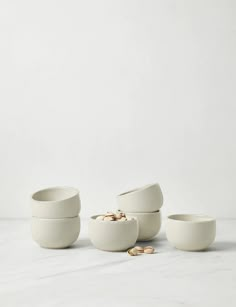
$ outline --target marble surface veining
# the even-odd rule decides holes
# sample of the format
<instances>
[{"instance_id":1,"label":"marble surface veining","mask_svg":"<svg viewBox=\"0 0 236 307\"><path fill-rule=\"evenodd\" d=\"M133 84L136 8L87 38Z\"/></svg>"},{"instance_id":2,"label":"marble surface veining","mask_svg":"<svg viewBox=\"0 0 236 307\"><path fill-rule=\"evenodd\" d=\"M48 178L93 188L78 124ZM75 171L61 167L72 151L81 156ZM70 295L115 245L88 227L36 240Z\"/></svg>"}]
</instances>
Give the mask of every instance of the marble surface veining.
<instances>
[{"instance_id":1,"label":"marble surface veining","mask_svg":"<svg viewBox=\"0 0 236 307\"><path fill-rule=\"evenodd\" d=\"M113 253L96 250L91 244L87 236L87 220L82 221L82 231L79 239L72 248L61 250L42 249L32 241L30 231L30 224L28 220L0 220L0 306L4 307L25 306L23 307L52 306L94 306L99 307L110 306L115 307L164 306L220 306L231 307L236 306L236 220L217 220L217 235L215 243L205 252L185 252L174 249L167 242L164 233L164 225L161 234L152 242L147 242L156 248L157 253L150 255L141 255L133 258L124 253Z\"/></svg>"}]
</instances>

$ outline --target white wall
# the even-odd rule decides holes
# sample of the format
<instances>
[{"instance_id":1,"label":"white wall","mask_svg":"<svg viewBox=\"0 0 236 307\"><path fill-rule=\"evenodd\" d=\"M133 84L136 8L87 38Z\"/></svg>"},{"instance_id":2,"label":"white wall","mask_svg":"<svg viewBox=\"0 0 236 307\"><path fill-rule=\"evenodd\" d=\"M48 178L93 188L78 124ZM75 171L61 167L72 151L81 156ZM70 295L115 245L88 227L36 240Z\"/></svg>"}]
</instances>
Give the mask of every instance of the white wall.
<instances>
[{"instance_id":1,"label":"white wall","mask_svg":"<svg viewBox=\"0 0 236 307\"><path fill-rule=\"evenodd\" d=\"M236 1L166 1L110 1L48 1L16 1L0 1L0 217L30 217L29 194L40 188L57 185L71 185L80 188L84 216L116 208L115 195L128 189L157 181L161 184L165 198L164 214L183 212L207 213L219 217L236 217L236 144L235 140L236 122Z\"/></svg>"}]
</instances>

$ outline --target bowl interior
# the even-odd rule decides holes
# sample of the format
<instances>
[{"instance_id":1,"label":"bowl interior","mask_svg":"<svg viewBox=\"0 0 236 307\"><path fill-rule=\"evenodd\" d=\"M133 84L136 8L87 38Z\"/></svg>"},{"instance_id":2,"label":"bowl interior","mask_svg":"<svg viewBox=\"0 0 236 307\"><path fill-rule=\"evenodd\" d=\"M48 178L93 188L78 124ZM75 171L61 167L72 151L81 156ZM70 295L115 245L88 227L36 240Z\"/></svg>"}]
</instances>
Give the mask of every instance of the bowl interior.
<instances>
[{"instance_id":1,"label":"bowl interior","mask_svg":"<svg viewBox=\"0 0 236 307\"><path fill-rule=\"evenodd\" d=\"M186 222L200 223L214 221L215 219L211 217L203 215L185 214L175 214L177 215L172 215L168 217L168 219L177 221Z\"/></svg>"},{"instance_id":2,"label":"bowl interior","mask_svg":"<svg viewBox=\"0 0 236 307\"><path fill-rule=\"evenodd\" d=\"M37 192L32 195L32 199L36 201L46 202L49 201L61 201L72 197L78 194L78 190L74 188L68 187L55 187L51 188L45 189Z\"/></svg>"},{"instance_id":3,"label":"bowl interior","mask_svg":"<svg viewBox=\"0 0 236 307\"><path fill-rule=\"evenodd\" d=\"M156 184L149 184L142 187L136 188L122 193L117 196L119 197L124 196L128 194L130 194L144 190L153 186L157 186L159 184L154 183Z\"/></svg>"}]
</instances>

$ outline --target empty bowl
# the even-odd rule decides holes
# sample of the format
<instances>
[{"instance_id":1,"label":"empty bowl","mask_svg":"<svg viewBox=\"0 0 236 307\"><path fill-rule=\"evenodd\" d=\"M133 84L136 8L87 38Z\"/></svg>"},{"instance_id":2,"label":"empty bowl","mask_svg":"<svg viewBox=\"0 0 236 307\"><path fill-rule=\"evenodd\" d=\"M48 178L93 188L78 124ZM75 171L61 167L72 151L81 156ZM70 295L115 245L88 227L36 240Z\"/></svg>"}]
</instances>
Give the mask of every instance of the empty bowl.
<instances>
[{"instance_id":1,"label":"empty bowl","mask_svg":"<svg viewBox=\"0 0 236 307\"><path fill-rule=\"evenodd\" d=\"M136 219L129 219L126 221L111 221L97 220L98 215L91 217L89 223L89 237L93 245L97 248L106 251L122 251L126 250L131 247L135 244L138 237L138 223Z\"/></svg>"},{"instance_id":2,"label":"empty bowl","mask_svg":"<svg viewBox=\"0 0 236 307\"><path fill-rule=\"evenodd\" d=\"M59 218L64 218L75 217L79 215L80 209L80 202L79 193L77 189L70 187L52 187L54 188L49 188L41 190L33 194L31 197L32 216L42 218L52 218L50 219Z\"/></svg>"},{"instance_id":3,"label":"empty bowl","mask_svg":"<svg viewBox=\"0 0 236 307\"><path fill-rule=\"evenodd\" d=\"M68 247L74 243L77 239L79 235L80 231L80 218L78 217L59 219L45 219L33 217L31 221L31 228L33 240L38 243L41 247L50 248L64 248Z\"/></svg>"},{"instance_id":4,"label":"empty bowl","mask_svg":"<svg viewBox=\"0 0 236 307\"><path fill-rule=\"evenodd\" d=\"M159 184L150 184L152 185L147 185L143 187L139 188L126 192L123 193L117 196L118 206L119 209L125 212L155 212L159 210L162 206L163 204L163 196Z\"/></svg>"},{"instance_id":5,"label":"empty bowl","mask_svg":"<svg viewBox=\"0 0 236 307\"><path fill-rule=\"evenodd\" d=\"M214 218L202 215L179 214L169 216L167 221L166 228L166 233L168 241L175 247L180 250L193 251L197 251L206 249L210 244L214 241L216 233L216 222Z\"/></svg>"},{"instance_id":6,"label":"empty bowl","mask_svg":"<svg viewBox=\"0 0 236 307\"><path fill-rule=\"evenodd\" d=\"M127 217L133 217L137 218L138 222L139 229L138 240L141 241L145 241L150 240L158 234L160 230L161 226L161 215L160 211L156 211L158 212L148 213L139 213L125 212Z\"/></svg>"}]
</instances>

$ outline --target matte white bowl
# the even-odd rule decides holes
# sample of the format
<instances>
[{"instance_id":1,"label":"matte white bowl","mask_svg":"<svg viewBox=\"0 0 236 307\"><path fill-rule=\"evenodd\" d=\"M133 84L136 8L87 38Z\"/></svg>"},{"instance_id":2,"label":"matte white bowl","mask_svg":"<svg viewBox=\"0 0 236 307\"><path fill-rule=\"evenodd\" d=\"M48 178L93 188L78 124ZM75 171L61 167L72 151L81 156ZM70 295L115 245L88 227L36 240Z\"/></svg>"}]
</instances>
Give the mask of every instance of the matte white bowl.
<instances>
[{"instance_id":1,"label":"matte white bowl","mask_svg":"<svg viewBox=\"0 0 236 307\"><path fill-rule=\"evenodd\" d=\"M145 241L150 240L156 236L159 232L161 227L161 215L160 211L156 211L158 212L148 213L141 213L125 212L127 217L133 217L137 218L139 228L138 241Z\"/></svg>"},{"instance_id":2,"label":"matte white bowl","mask_svg":"<svg viewBox=\"0 0 236 307\"><path fill-rule=\"evenodd\" d=\"M166 228L166 233L168 241L174 246L178 249L182 250L191 251L196 251L205 249L214 241L216 233L216 222L214 218L202 215L178 214L169 216L167 221Z\"/></svg>"},{"instance_id":3,"label":"matte white bowl","mask_svg":"<svg viewBox=\"0 0 236 307\"><path fill-rule=\"evenodd\" d=\"M129 191L121 194L117 196L118 206L119 209L125 212L155 212L159 210L162 206L163 204L163 196L159 184L152 184L146 186Z\"/></svg>"},{"instance_id":4,"label":"matte white bowl","mask_svg":"<svg viewBox=\"0 0 236 307\"><path fill-rule=\"evenodd\" d=\"M96 248L107 251L122 251L126 250L131 247L135 244L138 237L138 223L136 219L133 219L125 221L110 221L96 220L97 215L91 217L89 223L89 237L92 243Z\"/></svg>"},{"instance_id":5,"label":"matte white bowl","mask_svg":"<svg viewBox=\"0 0 236 307\"><path fill-rule=\"evenodd\" d=\"M74 217L78 216L81 207L80 202L79 194L78 190L72 187L52 187L35 192L31 197L32 216L42 218L63 218Z\"/></svg>"},{"instance_id":6,"label":"matte white bowl","mask_svg":"<svg viewBox=\"0 0 236 307\"><path fill-rule=\"evenodd\" d=\"M41 247L50 248L64 248L68 247L74 243L77 239L79 235L80 231L80 218L78 217L59 219L44 219L33 217L31 221L31 225L32 237L34 241L38 243Z\"/></svg>"}]
</instances>

